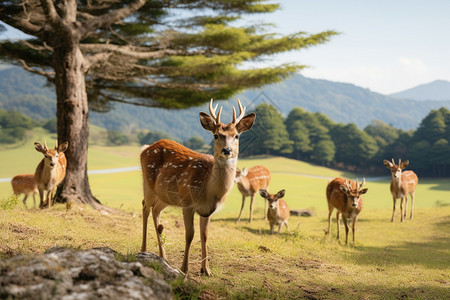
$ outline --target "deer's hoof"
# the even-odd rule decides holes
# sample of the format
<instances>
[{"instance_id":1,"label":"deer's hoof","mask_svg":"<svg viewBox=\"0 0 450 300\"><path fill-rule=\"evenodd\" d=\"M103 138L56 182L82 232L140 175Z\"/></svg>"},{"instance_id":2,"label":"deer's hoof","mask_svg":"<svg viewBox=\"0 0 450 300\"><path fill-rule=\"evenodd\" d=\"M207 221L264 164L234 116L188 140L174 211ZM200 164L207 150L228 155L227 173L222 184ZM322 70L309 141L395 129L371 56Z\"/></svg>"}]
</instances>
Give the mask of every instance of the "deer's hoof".
<instances>
[{"instance_id":1,"label":"deer's hoof","mask_svg":"<svg viewBox=\"0 0 450 300\"><path fill-rule=\"evenodd\" d=\"M208 276L208 277L212 275L210 270L209 267L205 267L207 268L201 268L201 273L206 276Z\"/></svg>"}]
</instances>

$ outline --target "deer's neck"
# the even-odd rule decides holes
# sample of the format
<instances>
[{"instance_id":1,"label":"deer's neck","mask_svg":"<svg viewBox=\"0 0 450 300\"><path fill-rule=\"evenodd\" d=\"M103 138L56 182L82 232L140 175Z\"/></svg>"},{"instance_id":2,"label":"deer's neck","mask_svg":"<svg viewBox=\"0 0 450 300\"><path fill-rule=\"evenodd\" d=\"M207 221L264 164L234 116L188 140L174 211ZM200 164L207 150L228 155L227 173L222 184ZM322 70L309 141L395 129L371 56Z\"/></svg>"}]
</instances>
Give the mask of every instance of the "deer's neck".
<instances>
[{"instance_id":1,"label":"deer's neck","mask_svg":"<svg viewBox=\"0 0 450 300\"><path fill-rule=\"evenodd\" d=\"M197 212L202 216L206 217L212 214L225 200L228 193L231 189L234 182L235 175L236 171L236 166L237 160L235 159L226 160L220 157L219 158L215 157L213 167L206 185L206 197L202 206L198 206Z\"/></svg>"},{"instance_id":2,"label":"deer's neck","mask_svg":"<svg viewBox=\"0 0 450 300\"><path fill-rule=\"evenodd\" d=\"M237 159L230 159L226 160L220 157L219 158L215 157L210 179L208 182L208 191L218 197L223 198L229 191L231 189L234 182L236 170Z\"/></svg>"},{"instance_id":3,"label":"deer's neck","mask_svg":"<svg viewBox=\"0 0 450 300\"><path fill-rule=\"evenodd\" d=\"M397 195L401 193L402 189L402 182L401 177L403 176L395 177L395 175L392 175L392 180L393 186L395 190Z\"/></svg>"},{"instance_id":4,"label":"deer's neck","mask_svg":"<svg viewBox=\"0 0 450 300\"><path fill-rule=\"evenodd\" d=\"M242 176L240 182L238 183L238 187L240 191L245 193L248 194L252 191L250 191L251 186L250 185L250 181L246 176Z\"/></svg>"}]
</instances>

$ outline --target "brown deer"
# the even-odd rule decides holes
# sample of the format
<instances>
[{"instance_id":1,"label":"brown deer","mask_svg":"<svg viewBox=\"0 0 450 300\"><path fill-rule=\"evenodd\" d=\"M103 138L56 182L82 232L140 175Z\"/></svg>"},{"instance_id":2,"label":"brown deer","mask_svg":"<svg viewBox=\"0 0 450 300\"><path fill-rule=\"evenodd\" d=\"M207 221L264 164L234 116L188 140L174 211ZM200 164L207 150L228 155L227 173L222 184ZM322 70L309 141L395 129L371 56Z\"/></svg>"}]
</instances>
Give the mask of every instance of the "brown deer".
<instances>
[{"instance_id":1,"label":"brown deer","mask_svg":"<svg viewBox=\"0 0 450 300\"><path fill-rule=\"evenodd\" d=\"M18 196L23 193L25 196L23 199L23 203L26 209L26 206L27 208L26 201L27 199L30 194L33 196L34 208L36 208L36 202L35 195L38 191L37 185L35 180L34 178L34 174L25 174L21 175L17 175L12 178L11 183L13 191L13 193L17 196Z\"/></svg>"},{"instance_id":2,"label":"brown deer","mask_svg":"<svg viewBox=\"0 0 450 300\"><path fill-rule=\"evenodd\" d=\"M281 233L282 227L284 224L288 231L288 219L290 215L290 211L288 207L286 202L282 199L285 194L285 190L281 190L276 194L269 194L266 190L262 189L259 192L262 197L268 200L269 204L269 207L267 211L267 218L269 222L271 234L275 233L274 232L274 226L278 224L278 233Z\"/></svg>"},{"instance_id":3,"label":"brown deer","mask_svg":"<svg viewBox=\"0 0 450 300\"><path fill-rule=\"evenodd\" d=\"M34 175L39 192L40 200L40 208L44 208L53 205L53 193L57 186L61 183L65 176L66 172L67 160L64 153L68 147L68 142L65 142L58 146L58 142L56 141L55 149L48 149L46 142L44 142L44 146L37 142L34 143L36 151L40 152L45 156L38 165Z\"/></svg>"},{"instance_id":4,"label":"brown deer","mask_svg":"<svg viewBox=\"0 0 450 300\"><path fill-rule=\"evenodd\" d=\"M240 212L236 222L240 221L241 216L244 206L246 197L249 196L251 197L250 208L250 213L249 222L252 222L253 211L253 207L255 195L261 189L267 190L270 182L271 177L270 172L266 167L262 166L254 166L248 170L243 167L242 171L238 170L236 172L235 182L236 182L238 188L242 195L242 203ZM264 208L264 214L266 220L266 200L264 200L265 205Z\"/></svg>"},{"instance_id":5,"label":"brown deer","mask_svg":"<svg viewBox=\"0 0 450 300\"><path fill-rule=\"evenodd\" d=\"M339 177L333 180L327 185L326 192L329 212L328 219L328 229L324 234L330 234L331 226L332 213L335 207L337 210L336 216L337 222L337 238L339 241L340 225L340 216L342 213L343 222L345 226L346 235L346 239L345 243L348 244L348 234L349 230L348 225L348 219L351 219L352 223L352 227L353 243L355 243L355 228L359 214L363 207L363 200L361 195L366 193L369 190L366 188L362 189L365 183L365 178L361 184L359 184L357 178L355 183L345 178Z\"/></svg>"},{"instance_id":6,"label":"brown deer","mask_svg":"<svg viewBox=\"0 0 450 300\"><path fill-rule=\"evenodd\" d=\"M390 189L393 199L393 211L392 215L391 222L393 222L395 213L396 205L396 199L400 197L401 223L405 217L406 219L407 211L407 195L410 194L411 198L411 206L410 219L413 219L414 200L415 192L416 187L418 183L418 178L416 174L412 171L403 171L409 164L408 160L402 163L400 158L397 166L395 163L393 158L391 163L387 160L384 160L384 164L387 168L391 170L392 180L390 185ZM406 208L403 211L403 201Z\"/></svg>"},{"instance_id":7,"label":"brown deer","mask_svg":"<svg viewBox=\"0 0 450 300\"><path fill-rule=\"evenodd\" d=\"M188 272L189 249L194 236L194 215L196 211L200 216L200 231L202 254L202 264L201 271L207 275L211 275L208 261L206 244L211 214L225 201L226 196L232 187L236 172L236 166L239 149L239 135L251 128L256 116L253 112L245 116L245 110L238 99L240 114L236 119L236 112L233 106L233 117L231 123L225 124L220 122L221 107L216 116L217 105L213 110L212 98L209 107L210 115L203 112L199 113L201 125L212 133L214 137L214 156L198 153L170 140L161 140L145 148L141 154L141 163L143 175L143 188L144 192L143 209L143 228L142 251L147 251L147 225L149 214L151 210L158 243L160 256L166 258L165 252L161 235L163 227L160 223L160 213L168 205L182 207L185 229L185 248L184 257L181 269L184 273Z\"/></svg>"}]
</instances>

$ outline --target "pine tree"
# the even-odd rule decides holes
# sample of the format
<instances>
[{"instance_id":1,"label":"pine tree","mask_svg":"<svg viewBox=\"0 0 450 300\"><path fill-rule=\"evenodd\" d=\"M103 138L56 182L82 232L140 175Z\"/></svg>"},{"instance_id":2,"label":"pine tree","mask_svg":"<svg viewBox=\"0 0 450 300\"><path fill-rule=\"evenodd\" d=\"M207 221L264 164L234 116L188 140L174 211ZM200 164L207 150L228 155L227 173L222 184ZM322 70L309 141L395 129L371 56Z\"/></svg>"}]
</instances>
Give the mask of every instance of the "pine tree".
<instances>
[{"instance_id":1,"label":"pine tree","mask_svg":"<svg viewBox=\"0 0 450 300\"><path fill-rule=\"evenodd\" d=\"M55 86L57 99L57 125L59 142L70 141L66 155L68 160L67 173L62 189L58 189L58 200L88 203L99 209L104 209L92 195L87 175L87 152L89 128L89 108L104 111L111 109L111 102L121 102L152 107L183 108L204 103L211 98L226 99L243 89L276 82L301 69L301 65L289 64L265 68L239 68L243 63L287 51L300 49L326 42L335 32L330 31L309 35L301 32L283 36L261 31L261 25L232 26L247 14L270 13L279 8L279 4L268 4L263 0L231 1L227 0L207 1L185 0L177 1L127 0L122 1L110 0L30 0L26 1L15 0L0 2L0 20L30 36L25 41L1 41L0 46L0 57L5 61L21 65L27 70L44 76Z\"/></svg>"}]
</instances>

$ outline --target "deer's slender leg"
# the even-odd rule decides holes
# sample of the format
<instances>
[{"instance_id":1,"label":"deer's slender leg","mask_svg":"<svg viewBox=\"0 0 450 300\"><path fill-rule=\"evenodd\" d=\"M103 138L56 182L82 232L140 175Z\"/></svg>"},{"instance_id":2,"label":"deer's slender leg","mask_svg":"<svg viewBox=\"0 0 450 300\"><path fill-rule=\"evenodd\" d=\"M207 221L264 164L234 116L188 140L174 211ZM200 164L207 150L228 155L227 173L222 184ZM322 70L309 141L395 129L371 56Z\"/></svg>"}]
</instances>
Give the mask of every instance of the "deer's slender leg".
<instances>
[{"instance_id":1,"label":"deer's slender leg","mask_svg":"<svg viewBox=\"0 0 450 300\"><path fill-rule=\"evenodd\" d=\"M200 220L200 234L201 238L202 258L202 267L201 269L203 273L207 276L211 276L211 271L210 271L208 258L207 243L208 232L210 221L210 217L202 217L201 215Z\"/></svg>"},{"instance_id":2,"label":"deer's slender leg","mask_svg":"<svg viewBox=\"0 0 450 300\"><path fill-rule=\"evenodd\" d=\"M250 215L249 222L252 222L253 216L253 207L255 196L254 194L251 195L250 210Z\"/></svg>"},{"instance_id":3,"label":"deer's slender leg","mask_svg":"<svg viewBox=\"0 0 450 300\"><path fill-rule=\"evenodd\" d=\"M234 222L239 222L241 217L242 212L244 207L245 202L245 198L246 198L243 194L242 197L242 203L239 215L236 221Z\"/></svg>"},{"instance_id":4,"label":"deer's slender leg","mask_svg":"<svg viewBox=\"0 0 450 300\"><path fill-rule=\"evenodd\" d=\"M181 270L185 273L189 272L188 271L189 254L190 248L194 235L195 230L194 229L194 210L189 208L183 208L183 216L185 228L185 249L183 262Z\"/></svg>"},{"instance_id":5,"label":"deer's slender leg","mask_svg":"<svg viewBox=\"0 0 450 300\"><path fill-rule=\"evenodd\" d=\"M411 207L410 218L412 221L413 217L414 203L414 200L415 192L413 192L410 194L411 198Z\"/></svg>"},{"instance_id":6,"label":"deer's slender leg","mask_svg":"<svg viewBox=\"0 0 450 300\"><path fill-rule=\"evenodd\" d=\"M394 221L394 217L396 208L396 199L394 195L393 198L393 211L391 221L392 222Z\"/></svg>"}]
</instances>

